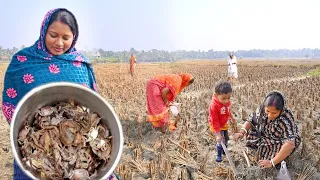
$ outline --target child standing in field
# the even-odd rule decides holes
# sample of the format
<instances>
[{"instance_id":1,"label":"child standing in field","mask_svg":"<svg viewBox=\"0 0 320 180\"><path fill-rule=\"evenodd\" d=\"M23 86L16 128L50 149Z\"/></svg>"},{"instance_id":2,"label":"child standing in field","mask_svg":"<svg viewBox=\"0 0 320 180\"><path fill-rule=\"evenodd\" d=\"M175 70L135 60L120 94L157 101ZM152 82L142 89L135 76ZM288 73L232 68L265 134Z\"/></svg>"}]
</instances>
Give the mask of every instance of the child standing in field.
<instances>
[{"instance_id":1,"label":"child standing in field","mask_svg":"<svg viewBox=\"0 0 320 180\"><path fill-rule=\"evenodd\" d=\"M227 141L229 140L228 131L228 120L231 120L232 123L236 123L231 113L231 104L230 100L232 93L232 88L229 82L222 81L224 82L219 82L215 87L215 91L212 97L212 100L210 104L208 121L210 126L210 130L215 134L217 142L216 148L217 150L217 155L216 159L217 163L222 161L222 157L223 149L221 144L221 140L227 147Z\"/></svg>"}]
</instances>

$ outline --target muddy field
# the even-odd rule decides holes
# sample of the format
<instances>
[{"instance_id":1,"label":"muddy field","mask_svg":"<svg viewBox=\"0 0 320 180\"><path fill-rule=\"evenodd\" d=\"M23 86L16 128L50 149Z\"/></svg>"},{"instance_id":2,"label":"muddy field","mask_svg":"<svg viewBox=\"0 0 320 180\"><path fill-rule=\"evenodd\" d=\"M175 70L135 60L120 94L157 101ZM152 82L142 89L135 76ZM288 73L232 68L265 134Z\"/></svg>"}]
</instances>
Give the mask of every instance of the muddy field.
<instances>
[{"instance_id":1,"label":"muddy field","mask_svg":"<svg viewBox=\"0 0 320 180\"><path fill-rule=\"evenodd\" d=\"M215 83L221 79L226 79L227 73L226 61L184 61L176 63L137 64L136 76L132 78L129 74L129 66L125 64L94 64L98 82L99 93L113 105L122 122L125 136L125 146L121 161L117 168L116 172L120 174L123 179L212 179L233 179L234 172L230 167L228 161L224 156L223 163L215 163L215 143L209 130L207 121L208 109ZM319 158L320 140L320 77L308 77L307 73L320 67L320 60L283 60L279 61L241 60L238 67L239 75L239 80L233 83L234 92L232 97L233 107L233 113L237 120L239 126L264 98L266 93L276 89L284 92L288 101L288 106L294 111L303 139L302 143L299 148L287 163L293 179L306 179L308 173L314 173L313 179L320 179L320 162ZM171 73L178 73L180 72L192 73L195 78L195 83L178 95L176 102L182 103L180 120L176 131L165 134L153 129L146 121L146 101L145 88L147 80L158 74ZM236 167L238 173L243 175L244 179L275 179L278 170L267 171L258 169L254 156L242 146L242 141L236 144L230 139L228 148ZM13 162L9 139L9 126L1 115L0 126L0 132L2 136L0 143L0 173L3 179L12 179L13 169ZM0 89L3 89L3 81L6 65L2 64L0 68ZM249 165L243 155L243 151L248 153ZM230 129L231 136L236 126Z\"/></svg>"}]
</instances>

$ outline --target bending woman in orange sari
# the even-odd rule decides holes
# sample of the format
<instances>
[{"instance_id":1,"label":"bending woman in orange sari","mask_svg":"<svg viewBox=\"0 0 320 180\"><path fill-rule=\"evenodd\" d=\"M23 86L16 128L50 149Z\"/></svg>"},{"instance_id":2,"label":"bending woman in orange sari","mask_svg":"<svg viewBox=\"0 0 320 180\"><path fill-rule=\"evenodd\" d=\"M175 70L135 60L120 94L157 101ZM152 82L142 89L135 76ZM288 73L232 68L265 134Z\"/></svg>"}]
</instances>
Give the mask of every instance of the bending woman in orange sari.
<instances>
[{"instance_id":1,"label":"bending woman in orange sari","mask_svg":"<svg viewBox=\"0 0 320 180\"><path fill-rule=\"evenodd\" d=\"M165 130L166 124L168 121L170 130L176 130L175 123L171 124L169 120L169 108L173 103L174 100L179 93L187 86L194 82L194 78L189 74L180 73L182 74L174 74L160 75L155 77L148 82L146 92L147 96L148 118L148 122L151 122L153 127L158 128L162 127L162 132L166 131Z\"/></svg>"},{"instance_id":2,"label":"bending woman in orange sari","mask_svg":"<svg viewBox=\"0 0 320 180\"><path fill-rule=\"evenodd\" d=\"M131 53L130 64L130 72L133 77L134 73L136 63L136 59L134 55L132 54Z\"/></svg>"}]
</instances>

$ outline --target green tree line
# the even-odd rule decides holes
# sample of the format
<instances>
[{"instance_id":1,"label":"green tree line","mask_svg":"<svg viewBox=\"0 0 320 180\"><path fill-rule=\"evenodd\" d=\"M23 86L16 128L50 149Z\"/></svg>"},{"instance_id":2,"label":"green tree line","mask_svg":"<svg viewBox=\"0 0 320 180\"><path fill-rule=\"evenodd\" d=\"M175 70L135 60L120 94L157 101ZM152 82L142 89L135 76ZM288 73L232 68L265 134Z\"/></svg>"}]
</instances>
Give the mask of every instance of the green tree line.
<instances>
[{"instance_id":1,"label":"green tree line","mask_svg":"<svg viewBox=\"0 0 320 180\"><path fill-rule=\"evenodd\" d=\"M194 51L179 50L175 51L168 51L153 49L145 51L146 50L136 50L133 48L127 51L118 51L116 52L102 49L84 50L81 51L87 58L96 62L103 63L109 63L128 62L128 61L132 52L136 56L137 62L174 62L180 60L214 59L218 59L227 58L229 51L216 51L212 49L207 51L200 51L202 50ZM244 58L263 58L267 59L278 58L320 58L320 49L315 49L305 48L303 49L299 49L293 50L285 49L263 50L260 49L242 50L235 51L234 53L239 59ZM8 48L4 48L0 45L0 61L10 61L13 54L17 52L26 46Z\"/></svg>"}]
</instances>

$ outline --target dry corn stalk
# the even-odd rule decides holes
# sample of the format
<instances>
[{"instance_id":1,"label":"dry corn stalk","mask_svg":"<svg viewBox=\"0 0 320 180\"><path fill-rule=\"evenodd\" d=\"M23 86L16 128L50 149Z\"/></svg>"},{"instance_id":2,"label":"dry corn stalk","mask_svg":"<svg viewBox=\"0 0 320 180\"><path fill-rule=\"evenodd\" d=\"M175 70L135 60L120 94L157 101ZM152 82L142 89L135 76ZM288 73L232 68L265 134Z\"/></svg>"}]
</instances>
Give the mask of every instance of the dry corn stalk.
<instances>
[{"instance_id":1,"label":"dry corn stalk","mask_svg":"<svg viewBox=\"0 0 320 180\"><path fill-rule=\"evenodd\" d=\"M178 143L174 141L169 138L168 139L169 141L175 145L179 147L183 150L189 154L190 154L190 151L188 150L184 147Z\"/></svg>"},{"instance_id":2,"label":"dry corn stalk","mask_svg":"<svg viewBox=\"0 0 320 180\"><path fill-rule=\"evenodd\" d=\"M231 130L232 134L237 133L239 130L237 124L237 122L233 122L235 123L230 123L231 127Z\"/></svg>"},{"instance_id":3,"label":"dry corn stalk","mask_svg":"<svg viewBox=\"0 0 320 180\"><path fill-rule=\"evenodd\" d=\"M142 165L142 162L138 162L132 159L131 160L128 164L131 168L133 170L138 170L140 172L144 172L145 171Z\"/></svg>"},{"instance_id":4,"label":"dry corn stalk","mask_svg":"<svg viewBox=\"0 0 320 180\"><path fill-rule=\"evenodd\" d=\"M248 116L247 112L242 108L241 111L241 117L242 121L246 121Z\"/></svg>"},{"instance_id":5,"label":"dry corn stalk","mask_svg":"<svg viewBox=\"0 0 320 180\"><path fill-rule=\"evenodd\" d=\"M142 130L142 126L140 125L138 128L138 138L141 139L143 138Z\"/></svg>"},{"instance_id":6,"label":"dry corn stalk","mask_svg":"<svg viewBox=\"0 0 320 180\"><path fill-rule=\"evenodd\" d=\"M189 156L188 158L187 158L182 155L177 151L172 151L167 153L171 160L171 162L181 165L187 166L193 168L198 169L198 165L197 164L193 159L193 158Z\"/></svg>"},{"instance_id":7,"label":"dry corn stalk","mask_svg":"<svg viewBox=\"0 0 320 180\"><path fill-rule=\"evenodd\" d=\"M156 172L155 168L156 168L154 160L151 160L150 164L149 162L149 170L151 177L152 180L156 180Z\"/></svg>"},{"instance_id":8,"label":"dry corn stalk","mask_svg":"<svg viewBox=\"0 0 320 180\"><path fill-rule=\"evenodd\" d=\"M251 167L250 161L246 152L242 147L241 151L242 150L244 156L247 163L248 167Z\"/></svg>"},{"instance_id":9,"label":"dry corn stalk","mask_svg":"<svg viewBox=\"0 0 320 180\"><path fill-rule=\"evenodd\" d=\"M181 172L181 180L189 180L188 175L187 169L185 168L183 168Z\"/></svg>"},{"instance_id":10,"label":"dry corn stalk","mask_svg":"<svg viewBox=\"0 0 320 180\"><path fill-rule=\"evenodd\" d=\"M160 171L163 170L164 166L163 167L164 162L163 153L160 152L158 155L158 160L157 164L159 165Z\"/></svg>"},{"instance_id":11,"label":"dry corn stalk","mask_svg":"<svg viewBox=\"0 0 320 180\"><path fill-rule=\"evenodd\" d=\"M300 174L298 176L297 180L308 180L312 179L313 176L316 172L317 171L315 167L314 167L309 163L308 163L304 165L302 169Z\"/></svg>"},{"instance_id":12,"label":"dry corn stalk","mask_svg":"<svg viewBox=\"0 0 320 180\"><path fill-rule=\"evenodd\" d=\"M198 180L215 180L215 178L211 177L210 177L206 175L201 172L198 172L198 176L200 179Z\"/></svg>"},{"instance_id":13,"label":"dry corn stalk","mask_svg":"<svg viewBox=\"0 0 320 180\"><path fill-rule=\"evenodd\" d=\"M166 170L165 179L170 179L171 174L172 172L172 168L170 159L168 159L165 161L165 165L166 169L165 167Z\"/></svg>"},{"instance_id":14,"label":"dry corn stalk","mask_svg":"<svg viewBox=\"0 0 320 180\"><path fill-rule=\"evenodd\" d=\"M132 180L133 179L132 176L133 174L129 169L125 175L124 173L123 179L126 180Z\"/></svg>"},{"instance_id":15,"label":"dry corn stalk","mask_svg":"<svg viewBox=\"0 0 320 180\"><path fill-rule=\"evenodd\" d=\"M214 178L215 176L219 176L226 177L227 180L235 180L235 178L234 173L232 169L228 167L226 168L220 167L222 166L217 166L219 167L214 168L213 174Z\"/></svg>"},{"instance_id":16,"label":"dry corn stalk","mask_svg":"<svg viewBox=\"0 0 320 180\"><path fill-rule=\"evenodd\" d=\"M132 142L128 142L127 145L127 147L131 149L134 148L134 144Z\"/></svg>"},{"instance_id":17,"label":"dry corn stalk","mask_svg":"<svg viewBox=\"0 0 320 180\"><path fill-rule=\"evenodd\" d=\"M138 162L142 161L142 150L141 145L142 144L138 145L137 146L134 150L134 160L136 161L140 161Z\"/></svg>"},{"instance_id":18,"label":"dry corn stalk","mask_svg":"<svg viewBox=\"0 0 320 180\"><path fill-rule=\"evenodd\" d=\"M125 173L125 171L126 169L124 164L121 164L117 166L116 171L121 177L123 177Z\"/></svg>"},{"instance_id":19,"label":"dry corn stalk","mask_svg":"<svg viewBox=\"0 0 320 180\"><path fill-rule=\"evenodd\" d=\"M208 151L205 156L203 158L200 165L200 171L205 173L206 171L206 167L208 156Z\"/></svg>"},{"instance_id":20,"label":"dry corn stalk","mask_svg":"<svg viewBox=\"0 0 320 180\"><path fill-rule=\"evenodd\" d=\"M161 142L156 141L153 146L153 148L154 150L152 151L157 152L158 148L160 148L162 144Z\"/></svg>"},{"instance_id":21,"label":"dry corn stalk","mask_svg":"<svg viewBox=\"0 0 320 180\"><path fill-rule=\"evenodd\" d=\"M300 153L301 156L305 155L306 151L306 138L307 140L306 136L307 136L306 128L303 124L301 131L301 136L305 138L302 138L302 144L301 155Z\"/></svg>"},{"instance_id":22,"label":"dry corn stalk","mask_svg":"<svg viewBox=\"0 0 320 180\"><path fill-rule=\"evenodd\" d=\"M118 172L119 176L123 178L125 180L131 180L131 175L132 177L131 173L132 175L131 169L126 166L127 165L122 164L118 166L116 172Z\"/></svg>"},{"instance_id":23,"label":"dry corn stalk","mask_svg":"<svg viewBox=\"0 0 320 180\"><path fill-rule=\"evenodd\" d=\"M185 140L180 142L180 144L183 148L180 152L184 155L182 156L186 156L186 151L184 150L188 150L188 141L186 138ZM189 153L187 154L190 154L190 150Z\"/></svg>"},{"instance_id":24,"label":"dry corn stalk","mask_svg":"<svg viewBox=\"0 0 320 180\"><path fill-rule=\"evenodd\" d=\"M166 139L167 138L163 137L162 136L161 141L160 151L163 153L166 151Z\"/></svg>"},{"instance_id":25,"label":"dry corn stalk","mask_svg":"<svg viewBox=\"0 0 320 180\"><path fill-rule=\"evenodd\" d=\"M153 150L150 146L149 148L146 144L141 144L141 148L147 151L154 152L154 148Z\"/></svg>"},{"instance_id":26,"label":"dry corn stalk","mask_svg":"<svg viewBox=\"0 0 320 180\"><path fill-rule=\"evenodd\" d=\"M248 153L248 148L246 147L245 149L245 143L243 141L239 141L234 144L234 148L232 149L235 149L238 154L242 154L244 157L247 163L248 167L251 167L251 165L249 157L247 151Z\"/></svg>"}]
</instances>

